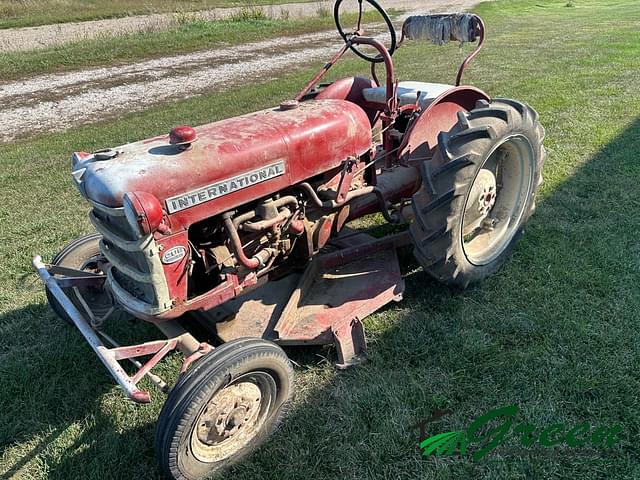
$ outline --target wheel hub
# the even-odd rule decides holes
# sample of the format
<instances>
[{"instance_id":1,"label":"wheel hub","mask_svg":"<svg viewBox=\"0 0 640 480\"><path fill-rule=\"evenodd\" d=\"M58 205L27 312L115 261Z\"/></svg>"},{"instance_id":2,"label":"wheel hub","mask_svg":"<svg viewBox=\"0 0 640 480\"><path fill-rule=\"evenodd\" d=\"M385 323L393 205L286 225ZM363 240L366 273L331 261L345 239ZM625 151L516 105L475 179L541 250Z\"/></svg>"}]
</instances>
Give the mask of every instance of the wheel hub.
<instances>
[{"instance_id":1,"label":"wheel hub","mask_svg":"<svg viewBox=\"0 0 640 480\"><path fill-rule=\"evenodd\" d=\"M463 234L467 235L480 226L495 204L497 195L496 190L497 183L496 178L492 171L487 169L481 169L478 174L473 184L469 195L469 199L465 213L465 219L466 223Z\"/></svg>"},{"instance_id":2,"label":"wheel hub","mask_svg":"<svg viewBox=\"0 0 640 480\"><path fill-rule=\"evenodd\" d=\"M479 205L478 208L481 216L486 216L489 212L495 203L496 196L495 191L495 186L485 186L482 192L479 197L478 202Z\"/></svg>"},{"instance_id":3,"label":"wheel hub","mask_svg":"<svg viewBox=\"0 0 640 480\"><path fill-rule=\"evenodd\" d=\"M193 432L191 444L194 455L202 461L208 462L225 458L242 446L255 434L261 408L262 396L260 389L256 384L249 382L243 382L227 386L214 395L204 408Z\"/></svg>"}]
</instances>

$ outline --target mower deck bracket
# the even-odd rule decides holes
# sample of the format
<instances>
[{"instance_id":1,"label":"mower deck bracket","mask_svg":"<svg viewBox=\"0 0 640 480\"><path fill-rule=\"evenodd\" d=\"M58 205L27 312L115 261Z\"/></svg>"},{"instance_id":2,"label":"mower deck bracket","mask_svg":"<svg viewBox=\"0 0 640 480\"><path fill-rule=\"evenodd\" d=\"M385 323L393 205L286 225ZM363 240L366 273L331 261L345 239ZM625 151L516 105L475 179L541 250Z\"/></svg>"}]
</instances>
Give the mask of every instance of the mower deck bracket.
<instances>
[{"instance_id":1,"label":"mower deck bracket","mask_svg":"<svg viewBox=\"0 0 640 480\"><path fill-rule=\"evenodd\" d=\"M61 288L69 288L83 286L101 287L104 283L106 278L106 275L68 268L56 265L44 265L50 275L54 276L55 280Z\"/></svg>"},{"instance_id":2,"label":"mower deck bracket","mask_svg":"<svg viewBox=\"0 0 640 480\"><path fill-rule=\"evenodd\" d=\"M338 322L331 328L337 350L338 360L336 367L340 369L346 369L361 363L364 359L366 351L366 342L363 324L357 317L349 321Z\"/></svg>"}]
</instances>

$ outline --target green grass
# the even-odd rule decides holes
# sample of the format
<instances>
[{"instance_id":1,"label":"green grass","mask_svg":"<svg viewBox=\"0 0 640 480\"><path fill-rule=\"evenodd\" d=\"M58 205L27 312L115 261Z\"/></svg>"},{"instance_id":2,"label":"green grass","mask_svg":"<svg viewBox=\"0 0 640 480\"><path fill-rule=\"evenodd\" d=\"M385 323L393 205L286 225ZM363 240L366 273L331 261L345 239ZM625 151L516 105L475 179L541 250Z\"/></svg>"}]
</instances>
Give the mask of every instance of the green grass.
<instances>
[{"instance_id":1,"label":"green grass","mask_svg":"<svg viewBox=\"0 0 640 480\"><path fill-rule=\"evenodd\" d=\"M183 13L219 7L246 7L250 9L265 5L292 3L286 0L147 0L143 2L132 0L23 0L0 0L0 28L24 27L60 23L123 17L133 15L139 15L174 12ZM308 2L314 0L296 0L300 2Z\"/></svg>"},{"instance_id":2,"label":"green grass","mask_svg":"<svg viewBox=\"0 0 640 480\"><path fill-rule=\"evenodd\" d=\"M228 478L308 478L543 479L640 479L639 436L640 273L639 214L640 91L637 59L640 55L639 6L636 1L576 1L574 7L565 7L566 1L515 1L480 6L489 33L486 49L471 66L465 79L497 96L516 97L536 107L547 130L548 161L538 209L512 259L499 274L466 291L451 290L435 283L417 268L408 251L400 256L407 283L405 299L366 319L370 362L350 372L336 372L324 358L335 359L334 350L288 349L298 365L296 406L281 429L261 451L233 469ZM158 478L151 443L155 418L162 404L158 393L149 407L138 407L126 402L79 335L52 315L29 265L34 252L50 257L63 243L89 230L87 207L70 183L68 153L73 150L92 150L166 132L172 125L210 121L274 104L291 96L311 73L307 69L255 87L175 103L120 119L0 147L0 385L0 446L0 476L31 479ZM522 409L519 418L540 426L556 423L621 424L623 441L610 451L597 449L515 452L512 442L485 460L422 458L417 448L419 432L411 426L441 407L455 412L430 428L428 434L461 429L485 411L515 403ZM451 81L462 54L453 46L436 48L418 44L401 49L395 58L401 78L432 81ZM151 326L129 323L115 328L124 339L154 334ZM172 378L180 361L174 356L161 364L158 372ZM335 68L334 77L356 68L366 72L366 66L351 60Z\"/></svg>"},{"instance_id":3,"label":"green grass","mask_svg":"<svg viewBox=\"0 0 640 480\"><path fill-rule=\"evenodd\" d=\"M169 30L142 32L116 36L108 35L101 37L68 43L58 46L27 51L9 52L0 53L0 79L6 80L19 78L30 75L66 71L94 66L109 65L215 48L227 49L239 44L281 36L293 37L305 33L335 28L333 17L320 14L302 19L280 19L262 18L258 16L241 16L228 20L212 21L187 19ZM365 12L364 19L373 21L379 19L376 13ZM344 14L343 18L345 23L355 20L357 14Z\"/></svg>"}]
</instances>

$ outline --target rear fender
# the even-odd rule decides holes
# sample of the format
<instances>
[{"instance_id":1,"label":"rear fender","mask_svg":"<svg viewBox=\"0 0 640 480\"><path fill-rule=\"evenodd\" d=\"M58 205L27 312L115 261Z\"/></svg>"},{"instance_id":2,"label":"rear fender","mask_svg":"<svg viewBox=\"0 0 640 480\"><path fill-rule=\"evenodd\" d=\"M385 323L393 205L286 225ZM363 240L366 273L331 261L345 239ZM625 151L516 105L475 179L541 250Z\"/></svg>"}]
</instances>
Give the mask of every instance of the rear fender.
<instances>
[{"instance_id":1,"label":"rear fender","mask_svg":"<svg viewBox=\"0 0 640 480\"><path fill-rule=\"evenodd\" d=\"M362 77L347 77L336 81L327 86L316 95L314 99L331 99L346 100L356 104L362 108L366 113L372 126L373 126L377 118L377 109L369 107L363 95L363 89L376 87L376 85L372 80Z\"/></svg>"},{"instance_id":2,"label":"rear fender","mask_svg":"<svg viewBox=\"0 0 640 480\"><path fill-rule=\"evenodd\" d=\"M400 163L408 166L410 162L421 161L431 158L438 143L437 139L440 132L448 132L456 124L458 111L471 111L479 100L490 100L489 96L475 87L465 86L461 87L453 87L438 97L412 122L403 138L399 152Z\"/></svg>"}]
</instances>

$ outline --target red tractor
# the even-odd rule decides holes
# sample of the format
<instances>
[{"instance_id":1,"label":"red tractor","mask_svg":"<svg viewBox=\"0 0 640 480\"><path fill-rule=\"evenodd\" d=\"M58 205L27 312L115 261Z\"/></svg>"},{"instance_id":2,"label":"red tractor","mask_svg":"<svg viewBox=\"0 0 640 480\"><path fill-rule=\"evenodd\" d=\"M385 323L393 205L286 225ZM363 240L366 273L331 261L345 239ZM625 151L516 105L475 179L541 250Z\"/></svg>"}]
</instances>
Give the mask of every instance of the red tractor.
<instances>
[{"instance_id":1,"label":"red tractor","mask_svg":"<svg viewBox=\"0 0 640 480\"><path fill-rule=\"evenodd\" d=\"M335 6L336 27L346 43L295 98L273 108L197 127L178 126L169 134L97 152L72 154L72 178L91 208L89 217L97 232L73 241L46 266L37 256L33 263L44 282L53 311L77 327L131 401L149 403L149 394L137 387L144 376L169 395L158 420L155 442L157 456L167 477L193 480L221 470L256 448L278 426L287 410L293 392L293 370L281 345L336 344L339 367L355 365L366 350L362 319L392 300L401 300L403 285L395 248L412 244L417 260L430 275L447 284L464 287L497 271L508 257L534 209L544 156L543 130L533 109L515 100L493 99L477 88L459 85L465 67L482 46L485 25L473 14L420 15L406 19L399 43L389 16L374 0L365 0L383 16L391 44L364 36L359 20L355 29L347 33L340 24L341 0ZM396 80L391 54L406 41L417 40L477 42L477 48L461 65L454 85ZM101 327L129 315L155 324L167 339L120 347ZM318 80L349 50L371 63L371 78L349 77L318 87ZM185 354L179 379L171 388L150 370L173 349ZM347 227L348 222L376 212L394 226L390 235L378 237ZM383 85L378 81L374 67L382 62L387 72ZM127 358L138 368L132 376L118 363Z\"/></svg>"}]
</instances>

